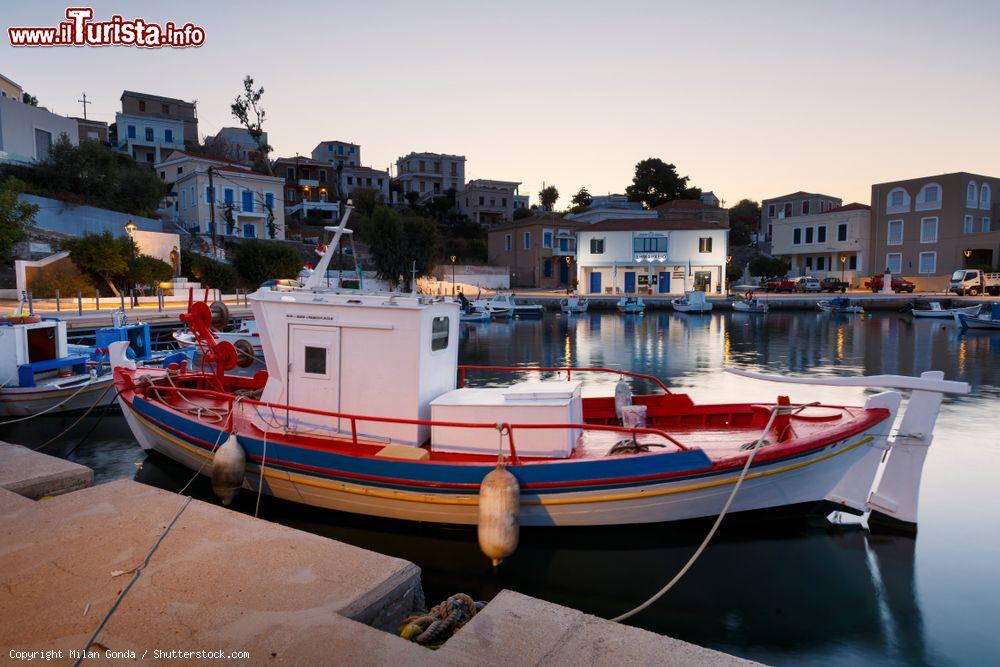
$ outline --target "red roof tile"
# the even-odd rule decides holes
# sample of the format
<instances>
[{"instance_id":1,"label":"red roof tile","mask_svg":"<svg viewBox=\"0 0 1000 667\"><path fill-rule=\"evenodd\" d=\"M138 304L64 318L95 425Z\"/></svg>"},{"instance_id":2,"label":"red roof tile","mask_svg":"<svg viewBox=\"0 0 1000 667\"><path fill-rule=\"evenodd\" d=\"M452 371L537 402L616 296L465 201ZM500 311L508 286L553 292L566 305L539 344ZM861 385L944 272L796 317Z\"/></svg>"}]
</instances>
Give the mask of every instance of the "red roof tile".
<instances>
[{"instance_id":1,"label":"red roof tile","mask_svg":"<svg viewBox=\"0 0 1000 667\"><path fill-rule=\"evenodd\" d=\"M871 206L855 202L848 204L828 210L827 213L834 212L842 212L856 210L871 210Z\"/></svg>"}]
</instances>

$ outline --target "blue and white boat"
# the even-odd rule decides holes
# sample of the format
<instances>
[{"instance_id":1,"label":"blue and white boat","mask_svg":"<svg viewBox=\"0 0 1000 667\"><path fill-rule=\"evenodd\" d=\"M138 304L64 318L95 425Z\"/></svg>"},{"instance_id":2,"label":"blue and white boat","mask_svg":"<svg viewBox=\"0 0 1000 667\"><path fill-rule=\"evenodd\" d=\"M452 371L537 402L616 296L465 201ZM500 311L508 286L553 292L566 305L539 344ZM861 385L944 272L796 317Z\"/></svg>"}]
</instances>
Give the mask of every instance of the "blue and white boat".
<instances>
[{"instance_id":1,"label":"blue and white boat","mask_svg":"<svg viewBox=\"0 0 1000 667\"><path fill-rule=\"evenodd\" d=\"M954 313L954 317L956 321L961 327L963 331L971 329L976 330L983 330L1000 331L1000 303L993 303L989 314L974 316L959 312Z\"/></svg>"}]
</instances>

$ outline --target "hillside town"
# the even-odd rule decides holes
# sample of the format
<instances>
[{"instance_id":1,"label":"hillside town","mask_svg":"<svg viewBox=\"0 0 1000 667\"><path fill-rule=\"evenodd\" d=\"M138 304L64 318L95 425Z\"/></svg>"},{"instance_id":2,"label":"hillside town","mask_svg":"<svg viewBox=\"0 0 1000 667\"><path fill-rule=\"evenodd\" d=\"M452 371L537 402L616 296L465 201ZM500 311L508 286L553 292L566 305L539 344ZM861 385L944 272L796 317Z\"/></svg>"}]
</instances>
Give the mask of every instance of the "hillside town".
<instances>
[{"instance_id":1,"label":"hillside town","mask_svg":"<svg viewBox=\"0 0 1000 667\"><path fill-rule=\"evenodd\" d=\"M406 149L388 169L364 161L361 142L321 137L293 155L273 156L266 129L244 114L244 124L218 128L199 127L197 103L152 93L123 90L113 124L86 118L86 94L81 117L52 114L11 77L0 74L0 174L14 176L48 162L59 141L77 147L90 141L130 159L159 178L163 190L149 210L107 210L68 183L26 188L17 196L40 209L28 226L31 239L17 244L12 259L37 260L58 249L60 238L109 233L117 237L127 232L117 219L123 212L145 236L143 244L165 263L178 248L196 258L187 264L229 263L241 240L278 241L296 250L308 266L315 257L308 248L324 244L324 226L337 223L349 201L358 211L358 257L390 284L407 281L410 263L446 282L449 265L462 265L464 276L507 276L477 283L523 290L575 291L590 295L669 295L692 291L720 294L737 284L765 289L770 277L834 279L855 290L867 289L869 276L890 272L918 292L944 292L954 271L967 268L994 269L1000 259L1000 230L993 193L1000 190L1000 177L963 172L920 176L886 174L886 180L871 185L871 200L847 203L838 195L799 191L776 196L770 192L732 194L741 198L733 207L714 192L690 184L672 165L654 157L640 163L626 193L592 194L583 186L560 211L558 190L551 185L530 197L516 180L466 178L467 155ZM377 246L394 242L363 229L377 205L411 221L422 218L427 223L408 232L424 238L419 251L392 266ZM24 291L27 284L6 284L4 289Z\"/></svg>"}]
</instances>

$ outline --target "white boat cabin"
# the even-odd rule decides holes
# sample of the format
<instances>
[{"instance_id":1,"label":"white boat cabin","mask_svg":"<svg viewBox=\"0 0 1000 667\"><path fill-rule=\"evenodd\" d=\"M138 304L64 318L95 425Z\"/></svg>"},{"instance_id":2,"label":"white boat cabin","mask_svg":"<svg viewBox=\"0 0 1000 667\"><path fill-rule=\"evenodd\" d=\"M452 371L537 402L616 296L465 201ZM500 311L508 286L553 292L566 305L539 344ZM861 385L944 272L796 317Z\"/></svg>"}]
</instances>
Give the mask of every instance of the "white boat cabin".
<instances>
[{"instance_id":1,"label":"white boat cabin","mask_svg":"<svg viewBox=\"0 0 1000 667\"><path fill-rule=\"evenodd\" d=\"M0 386L16 386L27 387L34 386L34 374L72 369L74 374L86 374L86 356L70 356L67 342L66 323L58 320L44 319L38 322L5 324L0 327Z\"/></svg>"}]
</instances>

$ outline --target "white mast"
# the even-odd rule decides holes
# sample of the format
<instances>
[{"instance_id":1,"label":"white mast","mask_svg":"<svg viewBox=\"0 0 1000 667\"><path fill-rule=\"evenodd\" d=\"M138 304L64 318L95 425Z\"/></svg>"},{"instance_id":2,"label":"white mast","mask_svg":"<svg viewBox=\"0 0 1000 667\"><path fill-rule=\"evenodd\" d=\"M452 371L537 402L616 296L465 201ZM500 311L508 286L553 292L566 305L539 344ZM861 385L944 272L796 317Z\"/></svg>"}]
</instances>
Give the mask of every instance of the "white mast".
<instances>
[{"instance_id":1,"label":"white mast","mask_svg":"<svg viewBox=\"0 0 1000 667\"><path fill-rule=\"evenodd\" d=\"M335 232L334 236L328 245L316 268L306 281L304 286L308 289L316 289L321 287L326 275L330 261L336 252L343 234L351 234L352 230L347 229L346 225L353 207L346 204L344 214L338 226L328 226L324 227L325 230Z\"/></svg>"}]
</instances>

